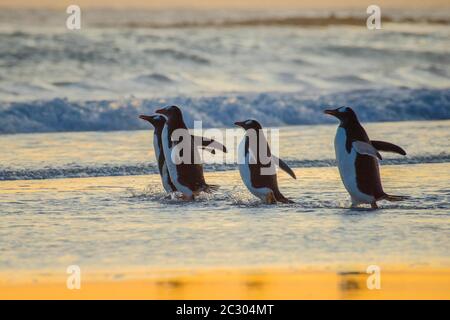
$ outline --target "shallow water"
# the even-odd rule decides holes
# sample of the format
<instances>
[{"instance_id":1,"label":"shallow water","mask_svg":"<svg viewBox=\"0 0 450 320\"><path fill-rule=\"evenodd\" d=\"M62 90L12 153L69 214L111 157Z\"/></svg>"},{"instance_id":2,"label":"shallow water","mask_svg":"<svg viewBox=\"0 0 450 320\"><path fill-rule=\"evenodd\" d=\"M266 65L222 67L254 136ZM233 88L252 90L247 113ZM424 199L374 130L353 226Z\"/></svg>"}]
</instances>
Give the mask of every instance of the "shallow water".
<instances>
[{"instance_id":1,"label":"shallow water","mask_svg":"<svg viewBox=\"0 0 450 320\"><path fill-rule=\"evenodd\" d=\"M131 175L158 173L154 157L151 126L147 124L148 129L144 131L94 132L4 135L0 135L0 143L7 152L0 153L0 180L42 179L76 177ZM450 136L450 121L438 121L373 123L363 124L372 140L385 140L402 146L408 153L407 157L387 153L383 154L383 164L405 164L450 162L449 146ZM278 154L293 167L324 167L334 165L334 151L333 142L337 124L331 125L316 125L273 128L279 130ZM220 151L213 157L205 152L205 160L217 163L204 166L209 171L236 169L234 153L243 133L240 129L236 129L237 139L227 139L223 129L223 138L215 137L220 141L224 142L229 151L227 162L223 164L224 156ZM211 132L204 131L202 135L211 137ZM276 147L272 142L272 151ZM328 117L322 113L321 117Z\"/></svg>"},{"instance_id":2,"label":"shallow water","mask_svg":"<svg viewBox=\"0 0 450 320\"><path fill-rule=\"evenodd\" d=\"M449 265L450 216L449 163L412 165L384 166L382 173L386 191L395 194L411 195L411 200L399 203L380 202L380 211L363 208L350 211L348 197L342 186L335 168L303 168L295 170L300 180L296 181L283 174L279 177L282 192L297 203L276 206L262 205L245 190L236 171L206 174L208 182L222 185L218 194L201 196L196 202L188 203L164 198L157 175L126 177L115 177L1 182L0 186L1 220L1 269L58 269L74 263L89 268L109 268L146 267L163 268L186 267L274 265L313 266L320 268L365 264L383 265L397 263L416 266Z\"/></svg>"},{"instance_id":3,"label":"shallow water","mask_svg":"<svg viewBox=\"0 0 450 320\"><path fill-rule=\"evenodd\" d=\"M366 126L370 137L397 143L407 150L408 157L384 154L386 160L382 160L382 178L386 193L411 196L410 200L398 203L380 202L380 210L363 209L348 210L350 203L333 163L333 138L336 125L288 127L281 128L280 155L296 168L297 181L279 172L281 191L297 203L274 206L263 205L244 188L234 164L208 166L207 182L221 185L219 192L213 195L203 195L193 203L166 199L154 170L150 130L133 132L12 135L0 137L9 152L1 154L0 163L3 179L30 179L0 182L0 207L1 269L63 268L73 263L92 268L212 266L241 266L264 265L331 267L353 264L379 264L398 263L410 265L448 265L450 256L450 201L448 149L449 121L436 122L412 122L371 124ZM76 175L87 178L67 178Z\"/></svg>"}]
</instances>

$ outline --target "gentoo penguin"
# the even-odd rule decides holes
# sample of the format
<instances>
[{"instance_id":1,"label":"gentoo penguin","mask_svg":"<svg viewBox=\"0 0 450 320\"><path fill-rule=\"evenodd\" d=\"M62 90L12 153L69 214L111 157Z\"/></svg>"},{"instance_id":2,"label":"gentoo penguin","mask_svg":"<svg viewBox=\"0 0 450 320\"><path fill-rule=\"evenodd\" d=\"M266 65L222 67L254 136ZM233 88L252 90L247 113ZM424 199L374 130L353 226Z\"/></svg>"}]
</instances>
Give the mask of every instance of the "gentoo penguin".
<instances>
[{"instance_id":1,"label":"gentoo penguin","mask_svg":"<svg viewBox=\"0 0 450 320\"><path fill-rule=\"evenodd\" d=\"M171 155L179 153L174 148L179 144L184 142L182 136L179 141L174 141L172 134L177 130L177 132L187 132L187 128L184 122L181 110L176 106L169 106L165 108L157 110L156 113L162 114L167 119L162 131L162 145L165 158L170 177L177 190L183 194L183 200L193 200L195 196L202 192L213 192L219 188L215 185L209 185L205 182L202 164L196 161L200 159L197 148L194 145L195 137L190 135L191 157L187 162L183 160L178 163ZM219 144L222 148L222 152L227 152L225 146Z\"/></svg>"},{"instance_id":2,"label":"gentoo penguin","mask_svg":"<svg viewBox=\"0 0 450 320\"><path fill-rule=\"evenodd\" d=\"M154 133L153 142L155 155L158 162L158 168L161 178L163 186L167 193L173 193L177 190L170 178L165 159L162 147L162 133L164 125L166 120L163 116L159 115L155 115L149 116L145 115L141 115L138 117L149 122L154 126Z\"/></svg>"},{"instance_id":3,"label":"gentoo penguin","mask_svg":"<svg viewBox=\"0 0 450 320\"><path fill-rule=\"evenodd\" d=\"M406 156L406 152L400 147L387 142L370 140L366 132L359 122L355 113L350 107L341 107L333 110L325 110L324 113L334 116L340 120L340 124L337 130L334 143L337 163L342 181L352 200L352 207L362 204L370 204L373 209L378 208L376 202L380 200L399 201L409 198L404 196L395 196L386 194L383 190L379 170L378 159L383 159L378 151L394 152Z\"/></svg>"},{"instance_id":4,"label":"gentoo penguin","mask_svg":"<svg viewBox=\"0 0 450 320\"><path fill-rule=\"evenodd\" d=\"M166 122L166 118L161 115L154 115L150 116L146 115L141 115L138 117L149 122L154 126L154 133L153 142L155 155L158 162L158 168L161 178L163 186L167 193L172 193L177 191L177 190L170 177L165 160L162 143L162 134L163 128ZM211 139L206 138L202 138L202 143L201 148L206 149L210 152L214 154L215 152L214 148L225 148L223 145Z\"/></svg>"},{"instance_id":5,"label":"gentoo penguin","mask_svg":"<svg viewBox=\"0 0 450 320\"><path fill-rule=\"evenodd\" d=\"M235 122L235 125L241 127L245 130L245 134L239 146L238 153L238 162L240 175L245 185L252 194L261 199L264 203L273 204L277 202L288 203L294 202L284 197L279 190L275 165L276 164L296 180L296 177L294 173L285 162L271 154L269 146L263 132L260 124L255 120L248 120L240 122ZM260 146L266 145L266 150L261 149Z\"/></svg>"}]
</instances>

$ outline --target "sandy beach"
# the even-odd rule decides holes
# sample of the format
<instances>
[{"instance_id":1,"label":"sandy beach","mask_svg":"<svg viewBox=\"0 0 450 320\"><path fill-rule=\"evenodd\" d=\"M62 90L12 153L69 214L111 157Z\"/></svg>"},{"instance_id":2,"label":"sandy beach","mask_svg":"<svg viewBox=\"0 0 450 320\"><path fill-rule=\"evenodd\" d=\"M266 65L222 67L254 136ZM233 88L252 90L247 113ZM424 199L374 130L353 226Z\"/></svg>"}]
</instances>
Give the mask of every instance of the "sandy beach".
<instances>
[{"instance_id":1,"label":"sandy beach","mask_svg":"<svg viewBox=\"0 0 450 320\"><path fill-rule=\"evenodd\" d=\"M105 274L93 272L84 276L81 289L67 290L65 275L41 272L36 274L26 273L10 275L4 273L0 274L0 299L450 299L450 268L407 268L399 266L393 266L382 272L380 289L369 290L366 283L369 275L359 267L338 272L305 270L293 268L216 269L149 271L136 270L111 272Z\"/></svg>"}]
</instances>

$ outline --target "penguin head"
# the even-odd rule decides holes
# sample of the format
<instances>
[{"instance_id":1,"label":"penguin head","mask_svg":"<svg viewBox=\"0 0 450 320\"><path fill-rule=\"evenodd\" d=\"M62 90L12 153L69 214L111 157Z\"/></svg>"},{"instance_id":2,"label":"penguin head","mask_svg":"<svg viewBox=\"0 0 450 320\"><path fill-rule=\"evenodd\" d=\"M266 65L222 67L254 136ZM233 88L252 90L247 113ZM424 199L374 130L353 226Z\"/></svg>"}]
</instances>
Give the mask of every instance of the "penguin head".
<instances>
[{"instance_id":1,"label":"penguin head","mask_svg":"<svg viewBox=\"0 0 450 320\"><path fill-rule=\"evenodd\" d=\"M180 109L176 106L172 105L174 106L168 106L166 107L155 111L156 113L164 115L168 120L182 120L182 113Z\"/></svg>"},{"instance_id":2,"label":"penguin head","mask_svg":"<svg viewBox=\"0 0 450 320\"><path fill-rule=\"evenodd\" d=\"M166 121L164 117L160 115L153 115L149 116L145 115L140 115L139 118L145 120L149 122L156 128L162 128L164 125Z\"/></svg>"},{"instance_id":3,"label":"penguin head","mask_svg":"<svg viewBox=\"0 0 450 320\"><path fill-rule=\"evenodd\" d=\"M241 127L245 130L247 130L251 129L258 130L262 129L262 127L260 124L260 123L255 120L250 119L248 120L239 122L235 122L234 124Z\"/></svg>"},{"instance_id":4,"label":"penguin head","mask_svg":"<svg viewBox=\"0 0 450 320\"><path fill-rule=\"evenodd\" d=\"M327 114L334 116L340 120L341 124L344 124L349 123L354 121L358 121L357 117L354 111L349 107L347 107L343 106L336 109L333 109L325 110L324 113Z\"/></svg>"}]
</instances>

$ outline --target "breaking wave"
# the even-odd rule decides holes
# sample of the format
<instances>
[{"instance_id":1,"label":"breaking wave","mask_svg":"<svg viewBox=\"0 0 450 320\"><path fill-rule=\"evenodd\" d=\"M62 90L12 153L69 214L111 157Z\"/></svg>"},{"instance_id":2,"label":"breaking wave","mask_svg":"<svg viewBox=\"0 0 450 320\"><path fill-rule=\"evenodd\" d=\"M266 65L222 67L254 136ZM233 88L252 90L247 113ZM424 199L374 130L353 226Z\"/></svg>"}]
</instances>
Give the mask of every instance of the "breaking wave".
<instances>
[{"instance_id":1,"label":"breaking wave","mask_svg":"<svg viewBox=\"0 0 450 320\"><path fill-rule=\"evenodd\" d=\"M363 122L422 120L439 120L450 119L450 89L403 89L393 88L388 89L354 90L355 91L332 93L323 95L298 93L231 94L216 96L196 97L180 96L173 98L140 99L87 101L73 101L66 99L39 100L30 102L7 102L0 105L0 134L19 133L81 131L104 131L146 129L146 124L138 120L138 115L144 113L153 113L156 108L168 105L179 105L183 110L187 125L192 126L194 120L203 120L203 127L229 127L238 119L255 118L265 126L274 126L331 123L335 120L323 115L322 110L329 107L352 106Z\"/></svg>"}]
</instances>

